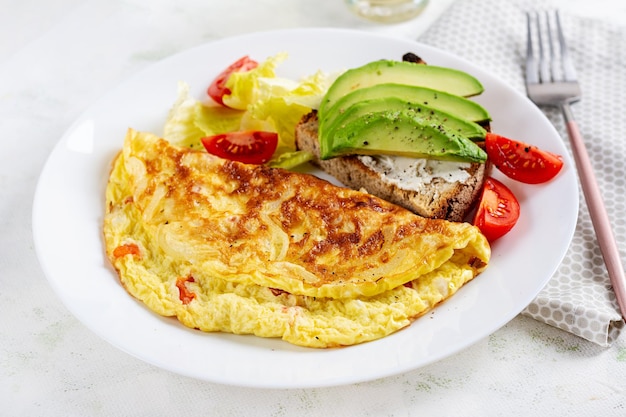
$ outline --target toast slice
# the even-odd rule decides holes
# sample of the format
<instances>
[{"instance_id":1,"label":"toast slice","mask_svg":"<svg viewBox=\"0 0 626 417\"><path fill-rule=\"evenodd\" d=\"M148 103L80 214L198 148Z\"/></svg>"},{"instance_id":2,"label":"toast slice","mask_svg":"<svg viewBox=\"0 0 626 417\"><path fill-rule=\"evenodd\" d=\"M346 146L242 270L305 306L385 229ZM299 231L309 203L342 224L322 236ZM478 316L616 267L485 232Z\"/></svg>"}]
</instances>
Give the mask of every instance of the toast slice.
<instances>
[{"instance_id":1,"label":"toast slice","mask_svg":"<svg viewBox=\"0 0 626 417\"><path fill-rule=\"evenodd\" d=\"M323 160L319 159L318 120L315 109L303 117L297 126L295 132L296 148L314 153L313 163L348 187L354 189L363 189L370 193L407 209L423 217L443 219L460 222L466 219L479 197L485 180L489 172L489 164L448 162L400 157L377 157L352 155Z\"/></svg>"}]
</instances>

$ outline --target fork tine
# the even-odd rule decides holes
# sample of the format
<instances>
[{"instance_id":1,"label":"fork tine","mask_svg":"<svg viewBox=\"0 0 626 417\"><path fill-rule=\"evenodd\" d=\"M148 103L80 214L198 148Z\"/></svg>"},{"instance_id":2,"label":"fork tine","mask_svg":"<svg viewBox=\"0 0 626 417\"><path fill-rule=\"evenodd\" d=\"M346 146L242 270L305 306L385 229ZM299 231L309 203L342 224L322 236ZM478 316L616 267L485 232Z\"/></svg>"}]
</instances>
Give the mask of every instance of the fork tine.
<instances>
[{"instance_id":1,"label":"fork tine","mask_svg":"<svg viewBox=\"0 0 626 417\"><path fill-rule=\"evenodd\" d=\"M551 78L554 82L559 79L559 73L557 67L555 64L556 60L556 56L555 45L553 38L553 34L549 12L545 11L546 28L548 39L548 43L550 54L550 62Z\"/></svg>"},{"instance_id":2,"label":"fork tine","mask_svg":"<svg viewBox=\"0 0 626 417\"><path fill-rule=\"evenodd\" d=\"M538 74L538 68L533 49L532 22L531 23L532 18L529 12L526 13L527 19L527 46L526 69L526 83L539 83Z\"/></svg>"},{"instance_id":3,"label":"fork tine","mask_svg":"<svg viewBox=\"0 0 626 417\"><path fill-rule=\"evenodd\" d=\"M551 82L550 71L550 60L546 56L544 48L544 42L542 34L542 28L541 21L539 13L535 13L536 24L537 28L537 33L539 48L539 64L540 78L541 82ZM548 39L550 39L549 26L547 31Z\"/></svg>"},{"instance_id":4,"label":"fork tine","mask_svg":"<svg viewBox=\"0 0 626 417\"><path fill-rule=\"evenodd\" d=\"M563 74L566 81L576 81L576 72L573 64L569 55L567 45L563 33L561 24L560 19L559 11L557 9L556 13L556 19L557 29L559 44L561 52L561 59L563 70Z\"/></svg>"}]
</instances>

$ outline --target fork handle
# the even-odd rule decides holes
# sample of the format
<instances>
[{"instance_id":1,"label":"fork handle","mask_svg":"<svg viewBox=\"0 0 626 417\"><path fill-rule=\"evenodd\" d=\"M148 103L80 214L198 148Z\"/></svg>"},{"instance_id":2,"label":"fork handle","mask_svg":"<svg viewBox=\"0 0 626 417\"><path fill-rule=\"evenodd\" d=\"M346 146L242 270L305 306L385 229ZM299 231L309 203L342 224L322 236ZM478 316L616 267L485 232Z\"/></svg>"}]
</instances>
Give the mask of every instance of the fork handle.
<instances>
[{"instance_id":1,"label":"fork handle","mask_svg":"<svg viewBox=\"0 0 626 417\"><path fill-rule=\"evenodd\" d=\"M562 107L577 169L583 192L598 242L618 304L622 318L626 320L626 278L617 244L614 237L609 219L583 139L577 124L573 118L568 104L566 102Z\"/></svg>"}]
</instances>

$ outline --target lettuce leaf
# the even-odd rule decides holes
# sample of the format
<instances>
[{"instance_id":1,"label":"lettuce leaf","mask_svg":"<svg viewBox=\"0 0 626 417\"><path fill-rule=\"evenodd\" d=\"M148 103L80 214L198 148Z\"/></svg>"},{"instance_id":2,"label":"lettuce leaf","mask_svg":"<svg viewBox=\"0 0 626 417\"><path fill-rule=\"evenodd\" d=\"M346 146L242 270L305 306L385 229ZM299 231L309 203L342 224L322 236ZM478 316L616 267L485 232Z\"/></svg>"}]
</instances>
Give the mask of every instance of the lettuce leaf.
<instances>
[{"instance_id":1,"label":"lettuce leaf","mask_svg":"<svg viewBox=\"0 0 626 417\"><path fill-rule=\"evenodd\" d=\"M200 139L203 137L231 131L235 131L239 129L243 112L220 106L208 106L191 97L189 91L189 85L183 82L178 82L178 98L170 110L163 129L163 137L173 144L179 146L200 149L204 149Z\"/></svg>"},{"instance_id":2,"label":"lettuce leaf","mask_svg":"<svg viewBox=\"0 0 626 417\"><path fill-rule=\"evenodd\" d=\"M277 156L276 156L266 163L271 167L276 168L291 169L296 167L305 163L313 160L314 156L313 154L307 151L298 150L300 151L289 152L283 153Z\"/></svg>"},{"instance_id":3,"label":"lettuce leaf","mask_svg":"<svg viewBox=\"0 0 626 417\"><path fill-rule=\"evenodd\" d=\"M237 72L232 73L228 79L225 85L232 93L228 95L224 95L223 100L224 104L229 107L234 109L245 110L258 99L259 95L265 93L259 90L259 78L275 78L276 75L275 70L277 66L287 58L287 54L282 53L269 58L262 62L255 68L249 71Z\"/></svg>"},{"instance_id":4,"label":"lettuce leaf","mask_svg":"<svg viewBox=\"0 0 626 417\"><path fill-rule=\"evenodd\" d=\"M330 84L327 76L323 72L318 72L312 76L307 77L299 82L282 78L262 78L258 80L259 91L257 101L247 107L253 118L260 120L265 120L272 123L279 136L279 141L276 154L295 151L295 127L304 115L308 113L314 108L318 108L324 94Z\"/></svg>"}]
</instances>

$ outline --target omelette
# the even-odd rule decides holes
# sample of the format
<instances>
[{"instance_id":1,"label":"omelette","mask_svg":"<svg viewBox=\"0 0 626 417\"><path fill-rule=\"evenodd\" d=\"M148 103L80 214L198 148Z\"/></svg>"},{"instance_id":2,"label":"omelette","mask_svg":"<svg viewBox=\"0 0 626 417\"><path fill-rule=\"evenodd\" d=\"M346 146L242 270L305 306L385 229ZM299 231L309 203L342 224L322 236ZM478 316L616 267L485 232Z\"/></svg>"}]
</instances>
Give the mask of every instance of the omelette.
<instances>
[{"instance_id":1,"label":"omelette","mask_svg":"<svg viewBox=\"0 0 626 417\"><path fill-rule=\"evenodd\" d=\"M106 190L106 209L103 228L107 255L126 290L157 314L175 317L186 326L208 332L225 332L283 339L297 345L312 347L330 347L351 345L381 338L409 325L412 321L452 295L486 268L490 257L490 245L477 228L469 224L426 219L367 193L336 186L312 175L225 160L204 152L176 146L154 135L129 129L122 150L115 158Z\"/></svg>"}]
</instances>

